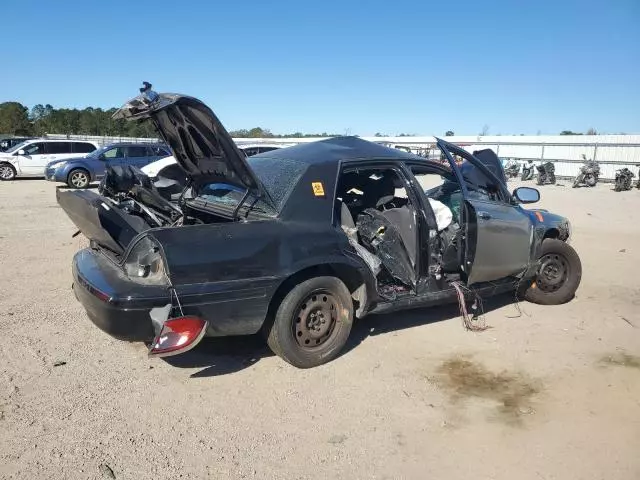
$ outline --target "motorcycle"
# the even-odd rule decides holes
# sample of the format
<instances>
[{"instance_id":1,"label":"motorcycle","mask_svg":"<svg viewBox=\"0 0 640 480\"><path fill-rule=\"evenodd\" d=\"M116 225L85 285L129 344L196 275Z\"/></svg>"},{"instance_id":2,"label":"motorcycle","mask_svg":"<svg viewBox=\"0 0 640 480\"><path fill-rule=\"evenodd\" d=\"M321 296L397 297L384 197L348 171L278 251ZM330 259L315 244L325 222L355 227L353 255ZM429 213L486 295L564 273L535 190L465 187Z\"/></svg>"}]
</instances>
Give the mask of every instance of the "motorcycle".
<instances>
[{"instance_id":1,"label":"motorcycle","mask_svg":"<svg viewBox=\"0 0 640 480\"><path fill-rule=\"evenodd\" d=\"M509 161L511 162L507 162L504 168L506 177L509 178L517 178L520 172L520 166L517 162L513 161Z\"/></svg>"},{"instance_id":2,"label":"motorcycle","mask_svg":"<svg viewBox=\"0 0 640 480\"><path fill-rule=\"evenodd\" d=\"M521 180L524 181L533 179L534 175L534 167L533 163L530 159L527 163L523 163L522 167L522 171Z\"/></svg>"},{"instance_id":3,"label":"motorcycle","mask_svg":"<svg viewBox=\"0 0 640 480\"><path fill-rule=\"evenodd\" d=\"M627 168L621 168L623 169L616 170L614 191L624 191L632 189L632 181L634 174Z\"/></svg>"},{"instance_id":4,"label":"motorcycle","mask_svg":"<svg viewBox=\"0 0 640 480\"><path fill-rule=\"evenodd\" d=\"M555 165L551 162L547 162L541 165L536 166L538 173L537 181L537 185L554 184L556 183L555 170Z\"/></svg>"},{"instance_id":5,"label":"motorcycle","mask_svg":"<svg viewBox=\"0 0 640 480\"><path fill-rule=\"evenodd\" d=\"M573 188L577 188L577 187L582 185L586 186L591 187L595 186L598 180L600 169L599 164L596 162L591 160L587 160L585 156L583 155L585 162L580 168L579 174L574 180L573 184Z\"/></svg>"}]
</instances>

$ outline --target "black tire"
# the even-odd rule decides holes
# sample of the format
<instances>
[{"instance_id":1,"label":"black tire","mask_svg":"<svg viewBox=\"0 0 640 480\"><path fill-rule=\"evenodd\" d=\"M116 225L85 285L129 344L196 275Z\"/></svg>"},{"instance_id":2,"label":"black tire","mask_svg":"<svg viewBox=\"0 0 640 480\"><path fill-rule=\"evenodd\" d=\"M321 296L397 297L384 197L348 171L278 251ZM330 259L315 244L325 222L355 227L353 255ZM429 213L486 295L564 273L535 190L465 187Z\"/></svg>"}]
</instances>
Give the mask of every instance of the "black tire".
<instances>
[{"instance_id":1,"label":"black tire","mask_svg":"<svg viewBox=\"0 0 640 480\"><path fill-rule=\"evenodd\" d=\"M299 368L310 368L329 362L338 355L347 341L353 322L353 302L349 290L341 280L335 277L322 276L309 279L295 286L284 298L278 307L266 341L272 351L290 364Z\"/></svg>"},{"instance_id":2,"label":"black tire","mask_svg":"<svg viewBox=\"0 0 640 480\"><path fill-rule=\"evenodd\" d=\"M78 168L72 170L67 177L67 185L71 188L83 189L89 186L91 180L89 172L82 168Z\"/></svg>"},{"instance_id":3,"label":"black tire","mask_svg":"<svg viewBox=\"0 0 640 480\"><path fill-rule=\"evenodd\" d=\"M2 162L0 165L0 181L9 181L14 180L17 174L16 170L10 163Z\"/></svg>"},{"instance_id":4,"label":"black tire","mask_svg":"<svg viewBox=\"0 0 640 480\"><path fill-rule=\"evenodd\" d=\"M545 305L556 305L565 303L571 300L580 284L582 272L581 261L576 251L569 244L557 239L545 239L542 244L540 259L542 262L536 278L524 293L524 298L529 302Z\"/></svg>"}]
</instances>

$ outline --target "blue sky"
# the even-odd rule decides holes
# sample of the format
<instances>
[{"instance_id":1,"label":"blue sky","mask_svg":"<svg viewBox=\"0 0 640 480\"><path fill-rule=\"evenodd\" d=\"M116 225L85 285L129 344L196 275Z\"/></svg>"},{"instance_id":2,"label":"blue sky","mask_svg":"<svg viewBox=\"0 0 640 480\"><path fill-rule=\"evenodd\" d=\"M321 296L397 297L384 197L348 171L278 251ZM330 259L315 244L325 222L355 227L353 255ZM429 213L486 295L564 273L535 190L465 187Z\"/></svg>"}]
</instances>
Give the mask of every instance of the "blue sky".
<instances>
[{"instance_id":1,"label":"blue sky","mask_svg":"<svg viewBox=\"0 0 640 480\"><path fill-rule=\"evenodd\" d=\"M378 132L442 135L448 128L459 134L477 134L488 124L490 134L553 134L565 129L585 132L590 126L607 133L640 133L640 0L580 1L407 1L246 1L242 2L142 0L62 1L3 0L1 9L4 62L0 82L0 101L17 100L30 107L37 103L50 103L56 107L117 106L136 93L143 79L152 82L157 90L184 93L199 97L212 107L229 129L263 127L276 132L329 132L368 135Z\"/></svg>"}]
</instances>

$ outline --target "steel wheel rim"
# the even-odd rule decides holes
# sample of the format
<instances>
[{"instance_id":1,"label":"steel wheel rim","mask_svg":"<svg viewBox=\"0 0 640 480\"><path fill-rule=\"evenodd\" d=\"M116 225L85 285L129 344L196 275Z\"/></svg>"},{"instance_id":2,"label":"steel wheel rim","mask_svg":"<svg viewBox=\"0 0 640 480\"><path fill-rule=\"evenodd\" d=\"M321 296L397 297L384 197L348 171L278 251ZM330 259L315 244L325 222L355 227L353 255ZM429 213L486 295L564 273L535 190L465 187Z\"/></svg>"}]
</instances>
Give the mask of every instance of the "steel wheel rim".
<instances>
[{"instance_id":1,"label":"steel wheel rim","mask_svg":"<svg viewBox=\"0 0 640 480\"><path fill-rule=\"evenodd\" d=\"M6 165L2 165L1 167L0 165L0 178L5 179L11 179L13 176L13 171L10 167Z\"/></svg>"},{"instance_id":2,"label":"steel wheel rim","mask_svg":"<svg viewBox=\"0 0 640 480\"><path fill-rule=\"evenodd\" d=\"M337 321L340 310L340 301L332 294L325 290L318 290L310 294L299 305L293 318L293 333L297 343L302 348L306 350L314 350L320 348L333 338L336 328Z\"/></svg>"},{"instance_id":3,"label":"steel wheel rim","mask_svg":"<svg viewBox=\"0 0 640 480\"><path fill-rule=\"evenodd\" d=\"M78 188L85 187L88 182L88 180L87 175L81 172L74 172L71 177L71 184Z\"/></svg>"},{"instance_id":4,"label":"steel wheel rim","mask_svg":"<svg viewBox=\"0 0 640 480\"><path fill-rule=\"evenodd\" d=\"M560 289L565 283L569 277L570 267L566 258L562 255L555 253L550 253L541 257L540 261L541 263L537 276L536 283L538 288L545 292L551 293Z\"/></svg>"}]
</instances>

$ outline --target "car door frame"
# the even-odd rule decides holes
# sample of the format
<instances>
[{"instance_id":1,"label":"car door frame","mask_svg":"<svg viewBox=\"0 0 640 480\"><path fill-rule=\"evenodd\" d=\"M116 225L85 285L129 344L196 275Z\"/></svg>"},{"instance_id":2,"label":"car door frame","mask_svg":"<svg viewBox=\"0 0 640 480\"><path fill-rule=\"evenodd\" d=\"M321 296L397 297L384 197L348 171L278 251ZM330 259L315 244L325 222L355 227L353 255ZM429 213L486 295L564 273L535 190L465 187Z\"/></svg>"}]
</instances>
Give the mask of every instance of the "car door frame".
<instances>
[{"instance_id":1,"label":"car door frame","mask_svg":"<svg viewBox=\"0 0 640 480\"><path fill-rule=\"evenodd\" d=\"M131 144L123 147L125 156L124 157L123 165L130 165L137 168L141 168L147 164L147 163L142 164L143 160L148 158L147 154L149 153L148 146L144 144ZM139 148L143 149L144 155L140 156L129 156L129 149L133 148Z\"/></svg>"},{"instance_id":2,"label":"car door frame","mask_svg":"<svg viewBox=\"0 0 640 480\"><path fill-rule=\"evenodd\" d=\"M111 159L106 159L103 152L97 160L102 163L104 167L101 173L95 172L96 179L101 179L106 173L107 168L110 166L123 166L126 156L118 157ZM124 149L125 147L118 145L114 145L109 147L107 151L114 149ZM125 150L122 150L123 154L127 154Z\"/></svg>"},{"instance_id":3,"label":"car door frame","mask_svg":"<svg viewBox=\"0 0 640 480\"><path fill-rule=\"evenodd\" d=\"M379 160L374 160L370 161L364 161L360 160L352 161L342 161L338 170L338 178L336 182L336 192L342 176L345 172L353 170L393 170L401 180L403 184L414 213L414 217L416 224L416 255L414 267L416 282L415 290L411 290L411 294L418 295L424 291L424 284L428 279L428 269L429 255L422 250L423 240L423 236L429 227L427 227L424 204L422 196L416 194L415 189L415 179L405 163L387 159ZM339 220L334 218L334 225L339 226ZM336 196L334 192L334 201ZM435 216L433 220L435 225Z\"/></svg>"},{"instance_id":4,"label":"car door frame","mask_svg":"<svg viewBox=\"0 0 640 480\"><path fill-rule=\"evenodd\" d=\"M468 151L437 138L437 145L445 155L454 174L460 185L463 196L463 203L460 214L463 231L463 246L460 250L460 268L467 276L467 285L497 280L508 277L521 275L530 268L532 260L533 242L533 226L530 220L513 199L505 184ZM472 198L466 181L452 154L460 156L473 165L498 188L498 194L504 201ZM496 259L502 253L502 264ZM501 229L506 235L495 234ZM498 244L488 245L493 241L498 240Z\"/></svg>"},{"instance_id":5,"label":"car door frame","mask_svg":"<svg viewBox=\"0 0 640 480\"><path fill-rule=\"evenodd\" d=\"M74 154L73 149L73 141L69 140L58 140L54 141L50 141L45 143L45 151L50 150L52 145L67 144L68 146L68 152L51 153L47 152L45 160L46 160L45 164L43 168L46 168L47 163L57 160L69 158L75 158L79 156L78 154Z\"/></svg>"},{"instance_id":6,"label":"car door frame","mask_svg":"<svg viewBox=\"0 0 640 480\"><path fill-rule=\"evenodd\" d=\"M43 140L38 140L30 143L14 153L14 155L18 161L17 169L19 174L22 176L31 176L35 177L40 176L44 176L44 168L42 169L42 173L40 173L40 168L35 163L34 155L25 153L23 156L18 153L21 150L25 150L29 147L35 144L40 144L41 146L42 153L36 154L40 157L47 154L45 152L46 148L45 145L47 142ZM36 159L40 161L40 158Z\"/></svg>"},{"instance_id":7,"label":"car door frame","mask_svg":"<svg viewBox=\"0 0 640 480\"><path fill-rule=\"evenodd\" d=\"M407 191L412 190L417 206L415 210L419 210L420 221L417 228L418 232L417 246L418 256L416 265L419 265L417 291L418 295L434 293L433 291L442 289L442 285L432 285L430 280L433 266L431 259L433 251L437 250L438 238L438 230L435 214L421 185L412 170L413 166L423 169L432 170L433 174L444 175L451 173L444 167L417 159L402 162L405 173L407 183L405 187Z\"/></svg>"}]
</instances>

